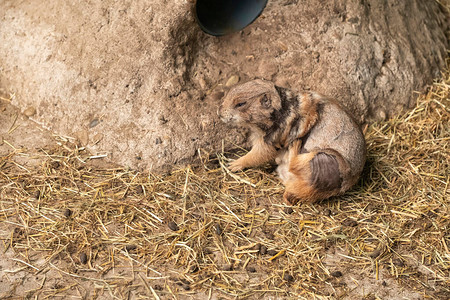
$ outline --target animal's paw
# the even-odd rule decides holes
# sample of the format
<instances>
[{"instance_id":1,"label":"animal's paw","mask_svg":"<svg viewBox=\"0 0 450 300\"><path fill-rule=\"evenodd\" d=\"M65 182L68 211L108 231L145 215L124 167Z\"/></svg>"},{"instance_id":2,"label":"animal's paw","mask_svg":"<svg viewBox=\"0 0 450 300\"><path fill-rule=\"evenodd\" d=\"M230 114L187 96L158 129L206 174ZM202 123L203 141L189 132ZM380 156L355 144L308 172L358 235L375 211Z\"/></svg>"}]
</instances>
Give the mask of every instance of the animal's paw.
<instances>
[{"instance_id":1,"label":"animal's paw","mask_svg":"<svg viewBox=\"0 0 450 300\"><path fill-rule=\"evenodd\" d=\"M230 171L235 172L240 171L244 169L244 167L241 163L239 159L238 160L232 161L229 165L228 167Z\"/></svg>"}]
</instances>

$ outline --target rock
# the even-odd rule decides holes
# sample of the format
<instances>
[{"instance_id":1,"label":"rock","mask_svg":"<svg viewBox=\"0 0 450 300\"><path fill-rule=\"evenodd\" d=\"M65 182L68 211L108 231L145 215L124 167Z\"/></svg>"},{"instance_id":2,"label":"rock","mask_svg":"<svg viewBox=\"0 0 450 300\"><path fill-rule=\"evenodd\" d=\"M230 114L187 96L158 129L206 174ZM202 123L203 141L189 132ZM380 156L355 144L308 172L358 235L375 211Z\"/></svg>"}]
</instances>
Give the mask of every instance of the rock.
<instances>
[{"instance_id":1,"label":"rock","mask_svg":"<svg viewBox=\"0 0 450 300\"><path fill-rule=\"evenodd\" d=\"M82 264L86 264L88 261L88 259L86 253L82 252L80 255L80 261Z\"/></svg>"},{"instance_id":2,"label":"rock","mask_svg":"<svg viewBox=\"0 0 450 300\"><path fill-rule=\"evenodd\" d=\"M178 231L179 229L178 225L173 221L169 221L168 224L169 229L171 229L173 231Z\"/></svg>"},{"instance_id":3,"label":"rock","mask_svg":"<svg viewBox=\"0 0 450 300\"><path fill-rule=\"evenodd\" d=\"M34 116L36 113L36 109L34 107L30 106L31 107L26 108L23 112L24 115L28 117Z\"/></svg>"},{"instance_id":4,"label":"rock","mask_svg":"<svg viewBox=\"0 0 450 300\"><path fill-rule=\"evenodd\" d=\"M343 275L341 271L334 271L330 273L331 275L332 276L338 278L338 277L342 277Z\"/></svg>"},{"instance_id":5,"label":"rock","mask_svg":"<svg viewBox=\"0 0 450 300\"><path fill-rule=\"evenodd\" d=\"M289 6L282 1L271 1L262 15L242 33L217 38L204 34L197 25L191 12L194 2L155 0L150 2L118 0L94 0L86 2L36 1L8 1L0 1L0 59L1 63L0 88L16 93L11 102L22 109L33 107L40 112L32 118L58 134L67 135L84 130L100 128L105 137L93 144L81 143L99 152L109 152L108 158L121 165L141 169L165 170L175 162L191 163L200 147L211 153L222 150L222 140L229 141L223 147L232 148L231 142L242 146L246 138L246 131L229 128L220 122L216 113L221 99L207 96L210 83L224 83L228 87L241 81L263 76L294 89L307 88L337 98L351 111L359 122L388 118L413 105L416 96L412 91L420 91L437 76L444 65L449 44L447 39L448 19L435 0L394 1L388 5L382 2L340 0L332 1L293 1ZM163 144L155 144L156 137L166 137ZM201 120L213 120L201 129ZM102 121L93 126L95 118ZM137 152L143 160L135 159Z\"/></svg>"},{"instance_id":6,"label":"rock","mask_svg":"<svg viewBox=\"0 0 450 300\"><path fill-rule=\"evenodd\" d=\"M235 75L234 75L230 77L227 81L225 85L226 87L230 87L237 84L238 83L240 79L239 76Z\"/></svg>"}]
</instances>

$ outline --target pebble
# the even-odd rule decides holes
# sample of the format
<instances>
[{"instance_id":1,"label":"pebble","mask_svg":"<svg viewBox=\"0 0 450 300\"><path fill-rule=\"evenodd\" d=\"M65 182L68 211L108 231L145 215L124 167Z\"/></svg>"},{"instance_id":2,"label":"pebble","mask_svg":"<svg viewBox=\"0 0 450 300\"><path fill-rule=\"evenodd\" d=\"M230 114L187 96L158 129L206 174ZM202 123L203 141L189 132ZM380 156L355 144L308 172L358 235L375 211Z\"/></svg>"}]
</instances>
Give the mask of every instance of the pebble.
<instances>
[{"instance_id":1,"label":"pebble","mask_svg":"<svg viewBox=\"0 0 450 300\"><path fill-rule=\"evenodd\" d=\"M255 273L256 271L255 267L251 266L248 266L247 269L247 271L251 273Z\"/></svg>"},{"instance_id":2,"label":"pebble","mask_svg":"<svg viewBox=\"0 0 450 300\"><path fill-rule=\"evenodd\" d=\"M139 194L143 194L144 192L143 187L140 185L138 185L135 190L136 193Z\"/></svg>"},{"instance_id":3,"label":"pebble","mask_svg":"<svg viewBox=\"0 0 450 300\"><path fill-rule=\"evenodd\" d=\"M23 114L28 117L30 117L36 114L36 109L33 107L32 106L28 107L28 108L24 110Z\"/></svg>"},{"instance_id":4,"label":"pebble","mask_svg":"<svg viewBox=\"0 0 450 300\"><path fill-rule=\"evenodd\" d=\"M238 83L240 79L239 76L235 75L234 75L230 77L227 81L225 85L226 87L230 87L237 84Z\"/></svg>"},{"instance_id":5,"label":"pebble","mask_svg":"<svg viewBox=\"0 0 450 300\"><path fill-rule=\"evenodd\" d=\"M354 227L358 225L358 222L354 220L347 218L349 219L346 219L341 223L345 226Z\"/></svg>"},{"instance_id":6,"label":"pebble","mask_svg":"<svg viewBox=\"0 0 450 300\"><path fill-rule=\"evenodd\" d=\"M178 225L173 221L169 221L168 223L168 227L173 231L178 231L179 229Z\"/></svg>"},{"instance_id":7,"label":"pebble","mask_svg":"<svg viewBox=\"0 0 450 300\"><path fill-rule=\"evenodd\" d=\"M259 252L262 256L263 255L267 254L268 250L266 246L265 245L261 245Z\"/></svg>"},{"instance_id":8,"label":"pebble","mask_svg":"<svg viewBox=\"0 0 450 300\"><path fill-rule=\"evenodd\" d=\"M221 228L219 224L215 224L214 229L215 227L215 231L217 235L221 235L223 233Z\"/></svg>"},{"instance_id":9,"label":"pebble","mask_svg":"<svg viewBox=\"0 0 450 300\"><path fill-rule=\"evenodd\" d=\"M92 128L96 126L100 123L99 119L96 118L92 120L91 121L89 124L89 128Z\"/></svg>"},{"instance_id":10,"label":"pebble","mask_svg":"<svg viewBox=\"0 0 450 300\"><path fill-rule=\"evenodd\" d=\"M329 208L325 208L327 209L324 209L323 213L324 215L329 217L330 215L331 217L332 213L330 209Z\"/></svg>"},{"instance_id":11,"label":"pebble","mask_svg":"<svg viewBox=\"0 0 450 300\"><path fill-rule=\"evenodd\" d=\"M333 271L332 273L331 271L331 276L338 278L338 277L342 277L343 275L341 271Z\"/></svg>"},{"instance_id":12,"label":"pebble","mask_svg":"<svg viewBox=\"0 0 450 300\"><path fill-rule=\"evenodd\" d=\"M405 265L405 263L400 259L394 259L393 262L393 264L400 267L404 267Z\"/></svg>"},{"instance_id":13,"label":"pebble","mask_svg":"<svg viewBox=\"0 0 450 300\"><path fill-rule=\"evenodd\" d=\"M72 215L72 211L69 209L65 209L63 213L66 218L68 218Z\"/></svg>"},{"instance_id":14,"label":"pebble","mask_svg":"<svg viewBox=\"0 0 450 300\"><path fill-rule=\"evenodd\" d=\"M288 207L284 207L284 212L287 214L292 214L294 210L293 209L292 207L286 206Z\"/></svg>"},{"instance_id":15,"label":"pebble","mask_svg":"<svg viewBox=\"0 0 450 300\"><path fill-rule=\"evenodd\" d=\"M82 264L86 264L88 261L88 259L86 253L82 252L80 255L80 261Z\"/></svg>"},{"instance_id":16,"label":"pebble","mask_svg":"<svg viewBox=\"0 0 450 300\"><path fill-rule=\"evenodd\" d=\"M291 275L287 273L285 273L283 277L284 280L290 282L294 281L294 277Z\"/></svg>"},{"instance_id":17,"label":"pebble","mask_svg":"<svg viewBox=\"0 0 450 300\"><path fill-rule=\"evenodd\" d=\"M277 254L279 252L276 250L270 249L272 250L268 250L267 253L268 254L271 256L273 256Z\"/></svg>"},{"instance_id":18,"label":"pebble","mask_svg":"<svg viewBox=\"0 0 450 300\"><path fill-rule=\"evenodd\" d=\"M137 249L137 246L133 244L128 244L130 245L126 245L125 248L127 251L132 251Z\"/></svg>"},{"instance_id":19,"label":"pebble","mask_svg":"<svg viewBox=\"0 0 450 300\"><path fill-rule=\"evenodd\" d=\"M57 161L53 161L50 163L50 167L53 169L58 169L60 167L60 163Z\"/></svg>"}]
</instances>

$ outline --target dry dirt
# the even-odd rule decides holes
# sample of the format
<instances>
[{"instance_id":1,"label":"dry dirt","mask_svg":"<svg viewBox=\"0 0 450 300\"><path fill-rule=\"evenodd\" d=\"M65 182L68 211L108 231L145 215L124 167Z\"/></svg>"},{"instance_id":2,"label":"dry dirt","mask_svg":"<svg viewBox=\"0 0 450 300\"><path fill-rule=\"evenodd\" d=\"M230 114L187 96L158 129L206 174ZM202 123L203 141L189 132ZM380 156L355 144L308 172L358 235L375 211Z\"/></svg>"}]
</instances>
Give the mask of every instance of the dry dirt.
<instances>
[{"instance_id":1,"label":"dry dirt","mask_svg":"<svg viewBox=\"0 0 450 300\"><path fill-rule=\"evenodd\" d=\"M310 89L336 98L349 108L360 122L384 119L414 105L414 91L420 91L437 76L444 63L448 41L448 17L436 0L420 0L379 2L339 0L330 1L298 0L271 0L262 16L241 32L219 38L206 35L197 27L191 12L193 1L178 1L154 0L150 2L99 0L63 2L59 1L25 1L3 0L0 5L0 86L15 94L13 104L23 110L33 106L37 113L30 118L56 133L77 138L95 154L106 154L111 161L137 169L164 169L196 159L198 147L214 151L221 150L223 140L227 149L245 143L245 133L229 129L218 120L216 112L222 94L230 84L258 77L272 80L280 85L297 89Z\"/></svg>"},{"instance_id":2,"label":"dry dirt","mask_svg":"<svg viewBox=\"0 0 450 300\"><path fill-rule=\"evenodd\" d=\"M448 194L448 175L430 174L434 179L447 182L445 190L428 185L409 187L424 194L408 207L408 192L392 198L385 196L370 176L346 197L312 206L295 206L289 214L281 203L282 187L269 169L251 170L250 184L239 181L224 171L221 182L203 186L190 186L197 173L186 170L186 177L165 185L162 178L158 196L136 191L137 186L150 188L160 175L141 176L127 167L142 170L171 168L174 163L181 163L244 144L246 133L224 127L214 113L230 79L244 80L261 77L291 88L311 89L336 97L352 110L361 122L380 120L379 132L394 125L386 118L415 105L414 90L422 90L442 69L448 45L448 21L441 7L431 0L377 2L336 0L327 2L286 0L271 1L261 18L241 33L219 38L206 36L196 27L190 12L193 2L156 0L150 2L109 1L4 1L0 2L0 136L0 173L7 168L16 170L11 178L2 177L0 208L0 299L7 299L149 299L292 299L449 299L449 241L448 198L436 201L438 193ZM184 203L170 200L164 189L172 186L183 196L187 186L196 197L196 190L219 188L231 186L229 199L238 203L223 203L201 196ZM370 153L377 179L396 186L397 177L382 178L388 169L380 156L389 141L407 139L396 133L379 137ZM110 174L119 181L105 203L96 203L89 187L91 176L98 170ZM288 254L271 261L271 255L238 254L250 250L238 248L256 241L286 250ZM75 173L61 172L64 183L56 189L40 177L51 178L58 176L59 165ZM164 215L163 224L149 214L140 215L137 211L150 207ZM400 171L416 173L424 165L413 162ZM182 228L175 234L167 223L173 217ZM385 247L379 257L370 254L378 244ZM396 230L391 223L409 235L387 236ZM148 256L159 247L165 252L154 258ZM448 165L444 157L427 164ZM255 272L242 268L246 257ZM380 196L379 200L370 199L372 187ZM45 199L36 198L35 189L45 192ZM393 213L397 206L402 208L400 216ZM316 234L324 233L331 235L325 240ZM232 261L238 262L233 270L227 267ZM191 270L197 261L202 270ZM167 215L172 208L181 215ZM187 239L201 232L203 238ZM110 160L126 166L118 169ZM435 238L437 243L427 243L427 238ZM41 185L31 186L36 179ZM423 215L416 208L427 210Z\"/></svg>"},{"instance_id":3,"label":"dry dirt","mask_svg":"<svg viewBox=\"0 0 450 300\"><path fill-rule=\"evenodd\" d=\"M450 244L448 211L449 177L444 171L449 165L448 132L450 79L442 84L442 91L434 89L409 115L373 126L368 132L369 161L360 184L344 196L310 206L287 207L281 203L283 188L270 168L256 169L235 175L225 172L220 156L203 153L202 166L194 166L161 176L130 171L104 162L102 158L96 158L64 137L54 136L37 126L6 101L0 103L1 136L0 153L0 238L2 242L0 258L0 299L7 299L80 299L371 299L449 299ZM392 149L387 149L390 141L395 141ZM418 154L428 162L425 167ZM416 150L409 149L414 143Z\"/></svg>"}]
</instances>

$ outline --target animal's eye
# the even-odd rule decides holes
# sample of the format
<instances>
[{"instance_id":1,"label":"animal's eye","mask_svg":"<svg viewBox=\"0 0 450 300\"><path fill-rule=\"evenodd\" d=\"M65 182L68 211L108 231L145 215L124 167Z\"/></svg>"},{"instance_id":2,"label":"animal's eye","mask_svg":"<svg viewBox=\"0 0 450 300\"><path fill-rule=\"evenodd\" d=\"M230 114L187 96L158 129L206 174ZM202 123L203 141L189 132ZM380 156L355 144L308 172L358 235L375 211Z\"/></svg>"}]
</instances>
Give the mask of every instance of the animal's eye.
<instances>
[{"instance_id":1,"label":"animal's eye","mask_svg":"<svg viewBox=\"0 0 450 300\"><path fill-rule=\"evenodd\" d=\"M235 106L235 108L238 108L244 106L247 102L244 101L244 102L237 103Z\"/></svg>"}]
</instances>

